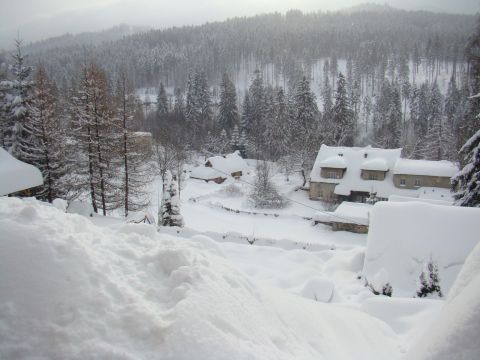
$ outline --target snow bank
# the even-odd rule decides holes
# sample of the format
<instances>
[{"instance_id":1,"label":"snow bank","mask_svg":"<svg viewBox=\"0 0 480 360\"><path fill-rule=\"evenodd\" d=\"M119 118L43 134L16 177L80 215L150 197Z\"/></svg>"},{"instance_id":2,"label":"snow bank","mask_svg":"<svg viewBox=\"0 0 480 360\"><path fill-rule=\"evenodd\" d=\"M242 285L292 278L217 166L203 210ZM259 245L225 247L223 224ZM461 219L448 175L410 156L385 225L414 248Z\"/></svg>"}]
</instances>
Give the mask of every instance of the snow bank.
<instances>
[{"instance_id":1,"label":"snow bank","mask_svg":"<svg viewBox=\"0 0 480 360\"><path fill-rule=\"evenodd\" d=\"M0 148L0 196L35 187L43 184L43 178L39 169L32 165L23 162L15 158L2 148Z\"/></svg>"},{"instance_id":2,"label":"snow bank","mask_svg":"<svg viewBox=\"0 0 480 360\"><path fill-rule=\"evenodd\" d=\"M419 277L426 262L433 260L439 266L440 283L443 293L447 293L468 254L479 241L478 233L480 216L480 209L449 206L441 206L417 202L380 202L375 204L371 213L370 227L368 236L365 263L363 272L367 279L373 279L380 273L387 273L386 279L393 287L393 296L414 296L418 288Z\"/></svg>"},{"instance_id":3,"label":"snow bank","mask_svg":"<svg viewBox=\"0 0 480 360\"><path fill-rule=\"evenodd\" d=\"M212 241L198 236L192 241L158 234L153 226L141 224L127 224L107 228L95 226L90 219L74 214L66 214L55 208L30 199L0 198L0 292L0 358L11 359L194 359L365 359L399 357L394 333L382 322L360 311L330 304L322 304L277 290L262 290L223 258ZM314 288L325 289L327 285L318 283Z\"/></svg>"},{"instance_id":4,"label":"snow bank","mask_svg":"<svg viewBox=\"0 0 480 360\"><path fill-rule=\"evenodd\" d=\"M480 355L480 343L477 338L480 331L480 245L479 243L468 257L449 293L447 301L436 321L427 330L405 358L422 360L433 359L438 360L459 359L470 360L478 359Z\"/></svg>"}]
</instances>

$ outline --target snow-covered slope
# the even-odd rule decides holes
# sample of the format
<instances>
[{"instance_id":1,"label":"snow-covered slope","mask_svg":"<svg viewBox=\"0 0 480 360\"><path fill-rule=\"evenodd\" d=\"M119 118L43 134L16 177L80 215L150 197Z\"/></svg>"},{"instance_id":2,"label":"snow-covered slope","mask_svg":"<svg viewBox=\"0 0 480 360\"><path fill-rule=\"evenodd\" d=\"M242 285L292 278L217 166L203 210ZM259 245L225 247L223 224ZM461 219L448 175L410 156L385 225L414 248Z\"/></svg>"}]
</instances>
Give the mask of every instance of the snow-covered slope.
<instances>
[{"instance_id":1,"label":"snow-covered slope","mask_svg":"<svg viewBox=\"0 0 480 360\"><path fill-rule=\"evenodd\" d=\"M370 283L380 276L383 282L389 282L393 288L393 296L414 296L419 286L419 277L426 262L433 261L439 266L440 283L443 293L447 293L466 258L475 245L480 241L478 234L480 215L480 209L437 205L411 201L413 202L380 202L375 204L372 211L363 273Z\"/></svg>"},{"instance_id":2,"label":"snow-covered slope","mask_svg":"<svg viewBox=\"0 0 480 360\"><path fill-rule=\"evenodd\" d=\"M480 343L477 338L480 331L480 243L474 249L467 259L450 291L447 301L437 319L410 351L405 359L432 360L446 360L450 359L469 360L477 360L480 356Z\"/></svg>"},{"instance_id":3,"label":"snow-covered slope","mask_svg":"<svg viewBox=\"0 0 480 360\"><path fill-rule=\"evenodd\" d=\"M277 290L264 290L222 257L215 243L205 237L194 237L189 240L158 234L154 226L131 224L105 228L96 226L87 218L73 214L66 214L54 207L36 201L0 197L0 355L2 359L274 359L353 359L398 358L399 352L394 332L382 322L364 313L344 306L318 303Z\"/></svg>"}]
</instances>

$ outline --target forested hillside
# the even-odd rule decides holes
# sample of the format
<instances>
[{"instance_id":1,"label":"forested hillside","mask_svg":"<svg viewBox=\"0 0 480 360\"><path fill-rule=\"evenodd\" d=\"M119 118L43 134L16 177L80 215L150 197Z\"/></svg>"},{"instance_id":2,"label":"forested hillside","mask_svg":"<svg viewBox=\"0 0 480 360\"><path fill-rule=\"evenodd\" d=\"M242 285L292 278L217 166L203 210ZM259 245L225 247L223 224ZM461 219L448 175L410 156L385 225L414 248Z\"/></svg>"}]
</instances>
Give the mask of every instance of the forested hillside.
<instances>
[{"instance_id":1,"label":"forested hillside","mask_svg":"<svg viewBox=\"0 0 480 360\"><path fill-rule=\"evenodd\" d=\"M20 158L41 167L53 157L56 167L45 170L54 178L69 172L90 181L81 181L79 193L99 184L102 209L130 201L115 194L108 198L110 184L106 180L112 164L124 164L125 181L129 180L127 164L140 163L131 132L140 130L152 132L160 161L167 161L169 156L180 165L191 152L220 154L238 150L247 157L277 161L286 172L301 171L306 184L313 159L321 144L341 146L370 145L386 148L403 148L405 157L462 161L457 152L479 127L480 99L470 97L480 92L479 47L480 26L473 16L410 12L382 7L382 11L362 11L304 14L298 11L233 19L223 22L133 34L118 40L100 42L92 35L92 44L83 43L91 37L53 39L25 47L19 42L14 56L3 54L4 61L0 71L0 96L2 116L1 143ZM59 151L56 140L73 148L71 153ZM79 172L72 171L80 160L90 165ZM42 146L32 140L32 134L44 141ZM143 177L138 167L132 166L139 173L130 177ZM44 159L46 148L51 152L49 159ZM79 185L78 177L68 180Z\"/></svg>"}]
</instances>

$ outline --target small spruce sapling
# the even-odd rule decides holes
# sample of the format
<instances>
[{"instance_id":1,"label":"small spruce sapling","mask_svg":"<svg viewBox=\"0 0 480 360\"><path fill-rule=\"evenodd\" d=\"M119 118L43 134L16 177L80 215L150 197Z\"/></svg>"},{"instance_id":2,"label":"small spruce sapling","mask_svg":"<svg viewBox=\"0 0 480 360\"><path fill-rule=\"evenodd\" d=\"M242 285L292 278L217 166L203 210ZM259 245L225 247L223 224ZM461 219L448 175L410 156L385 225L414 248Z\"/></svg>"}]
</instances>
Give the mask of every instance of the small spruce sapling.
<instances>
[{"instance_id":1,"label":"small spruce sapling","mask_svg":"<svg viewBox=\"0 0 480 360\"><path fill-rule=\"evenodd\" d=\"M431 260L427 263L425 268L422 272L419 278L420 280L420 288L417 292L417 297L426 297L430 294L434 294L437 293L439 297L442 297L443 295L441 291L439 275L438 274L438 267L436 263Z\"/></svg>"},{"instance_id":2,"label":"small spruce sapling","mask_svg":"<svg viewBox=\"0 0 480 360\"><path fill-rule=\"evenodd\" d=\"M184 224L183 217L180 213L179 201L178 192L178 184L176 178L172 177L167 188L166 186L164 191L162 204L161 211L161 217L158 225L167 226L174 226L183 227Z\"/></svg>"}]
</instances>

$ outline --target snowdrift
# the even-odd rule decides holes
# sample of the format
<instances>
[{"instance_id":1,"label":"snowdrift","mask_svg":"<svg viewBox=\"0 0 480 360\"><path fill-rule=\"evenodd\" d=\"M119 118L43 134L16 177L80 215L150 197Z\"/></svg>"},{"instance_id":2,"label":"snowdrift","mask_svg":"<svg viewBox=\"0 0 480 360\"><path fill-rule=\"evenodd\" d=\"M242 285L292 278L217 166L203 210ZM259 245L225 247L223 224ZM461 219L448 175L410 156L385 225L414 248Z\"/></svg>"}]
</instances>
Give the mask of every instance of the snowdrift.
<instances>
[{"instance_id":1,"label":"snowdrift","mask_svg":"<svg viewBox=\"0 0 480 360\"><path fill-rule=\"evenodd\" d=\"M456 276L469 253L480 240L478 233L480 217L480 209L449 206L442 206L418 202L378 202L373 208L372 212L363 273L368 281L379 286L388 282L393 288L393 296L414 296L419 286L419 277L426 263L431 260L437 264L439 269L440 283L443 294L447 294Z\"/></svg>"},{"instance_id":2,"label":"snowdrift","mask_svg":"<svg viewBox=\"0 0 480 360\"><path fill-rule=\"evenodd\" d=\"M0 359L151 359L353 359L394 358L400 356L392 330L379 320L354 309L312 301L277 290L263 290L221 256L214 242L205 237L194 237L188 240L158 234L153 226L141 224L128 224L105 228L96 226L87 218L74 214L66 214L54 207L32 200L22 200L0 197Z\"/></svg>"},{"instance_id":3,"label":"snowdrift","mask_svg":"<svg viewBox=\"0 0 480 360\"><path fill-rule=\"evenodd\" d=\"M478 359L480 355L480 342L478 342L478 335L480 331L480 243L474 249L468 257L448 295L447 301L438 318L410 351L406 359L431 360L447 360L451 359L474 360Z\"/></svg>"}]
</instances>

